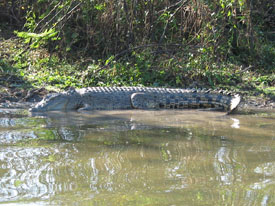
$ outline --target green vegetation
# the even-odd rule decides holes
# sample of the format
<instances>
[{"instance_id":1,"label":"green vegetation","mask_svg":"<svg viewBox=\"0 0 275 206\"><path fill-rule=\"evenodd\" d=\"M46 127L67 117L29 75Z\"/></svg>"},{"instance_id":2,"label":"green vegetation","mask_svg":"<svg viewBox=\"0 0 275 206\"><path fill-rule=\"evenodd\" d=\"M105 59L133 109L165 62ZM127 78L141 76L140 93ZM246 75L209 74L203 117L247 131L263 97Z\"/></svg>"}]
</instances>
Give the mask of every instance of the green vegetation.
<instances>
[{"instance_id":1,"label":"green vegetation","mask_svg":"<svg viewBox=\"0 0 275 206\"><path fill-rule=\"evenodd\" d=\"M0 72L18 75L35 87L45 87L49 89L64 89L68 87L74 87L124 85L132 85L182 87L190 86L228 89L251 95L260 95L274 99L275 95L275 8L273 0L221 0L217 1L199 0L190 1L182 0L143 0L139 1L119 0L66 0L62 1L52 0L40 0L35 2L28 0L7 0L0 3L0 32L1 36L0 51Z\"/></svg>"}]
</instances>

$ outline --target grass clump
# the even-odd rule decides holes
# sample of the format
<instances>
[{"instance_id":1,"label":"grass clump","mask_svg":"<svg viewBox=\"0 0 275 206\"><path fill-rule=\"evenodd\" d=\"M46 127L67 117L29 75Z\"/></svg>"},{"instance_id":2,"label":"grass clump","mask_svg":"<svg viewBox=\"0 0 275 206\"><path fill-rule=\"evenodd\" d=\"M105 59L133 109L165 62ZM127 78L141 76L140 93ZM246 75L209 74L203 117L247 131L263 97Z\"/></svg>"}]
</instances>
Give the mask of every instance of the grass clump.
<instances>
[{"instance_id":1,"label":"grass clump","mask_svg":"<svg viewBox=\"0 0 275 206\"><path fill-rule=\"evenodd\" d=\"M243 1L124 1L85 1L74 0L56 1L43 0L31 4L27 1L15 1L13 3L16 13L5 13L5 17L0 24L2 39L0 48L1 52L0 69L1 73L12 73L18 75L34 87L45 87L50 89L61 90L71 87L104 86L134 86L199 87L220 88L238 91L245 94L258 95L274 98L275 44L275 38L271 29L274 22L274 6L271 0ZM12 1L5 1L8 8ZM0 10L4 8L4 3L0 3ZM24 19L17 22L13 19Z\"/></svg>"}]
</instances>

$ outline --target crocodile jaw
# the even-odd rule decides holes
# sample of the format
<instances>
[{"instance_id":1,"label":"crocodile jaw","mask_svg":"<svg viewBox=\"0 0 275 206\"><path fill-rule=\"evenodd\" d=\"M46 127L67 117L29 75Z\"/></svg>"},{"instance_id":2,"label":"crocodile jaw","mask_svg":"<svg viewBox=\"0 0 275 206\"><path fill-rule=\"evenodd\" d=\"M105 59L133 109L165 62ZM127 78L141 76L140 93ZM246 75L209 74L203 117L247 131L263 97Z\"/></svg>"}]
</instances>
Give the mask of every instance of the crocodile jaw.
<instances>
[{"instance_id":1,"label":"crocodile jaw","mask_svg":"<svg viewBox=\"0 0 275 206\"><path fill-rule=\"evenodd\" d=\"M34 107L29 110L32 112L37 112L54 111L63 111L68 110L67 106L69 101L69 99L68 97L63 95L64 94L52 94L48 96L47 96L40 102Z\"/></svg>"}]
</instances>

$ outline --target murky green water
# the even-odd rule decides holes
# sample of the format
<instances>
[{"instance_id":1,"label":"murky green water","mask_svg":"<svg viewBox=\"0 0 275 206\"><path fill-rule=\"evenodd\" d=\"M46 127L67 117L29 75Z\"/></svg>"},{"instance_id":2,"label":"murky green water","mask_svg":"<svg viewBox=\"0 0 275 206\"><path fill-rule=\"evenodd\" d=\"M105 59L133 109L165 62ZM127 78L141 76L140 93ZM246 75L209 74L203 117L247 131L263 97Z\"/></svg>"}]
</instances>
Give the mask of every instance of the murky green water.
<instances>
[{"instance_id":1,"label":"murky green water","mask_svg":"<svg viewBox=\"0 0 275 206\"><path fill-rule=\"evenodd\" d=\"M264 114L226 116L222 113L195 111L113 111L106 112L100 111L82 114L78 113L51 113L46 116L31 116L24 112L12 110L0 110L0 204L10 205L212 205L275 205L275 111Z\"/></svg>"}]
</instances>

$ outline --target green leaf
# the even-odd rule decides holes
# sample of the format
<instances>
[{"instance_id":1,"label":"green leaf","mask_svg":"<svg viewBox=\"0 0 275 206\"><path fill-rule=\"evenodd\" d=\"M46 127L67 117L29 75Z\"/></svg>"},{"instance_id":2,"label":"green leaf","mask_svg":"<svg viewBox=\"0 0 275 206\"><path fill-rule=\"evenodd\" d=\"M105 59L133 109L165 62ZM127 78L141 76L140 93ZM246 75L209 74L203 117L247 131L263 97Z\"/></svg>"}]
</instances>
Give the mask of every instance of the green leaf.
<instances>
[{"instance_id":1,"label":"green leaf","mask_svg":"<svg viewBox=\"0 0 275 206\"><path fill-rule=\"evenodd\" d=\"M230 17L232 13L231 12L229 9L227 16Z\"/></svg>"},{"instance_id":2,"label":"green leaf","mask_svg":"<svg viewBox=\"0 0 275 206\"><path fill-rule=\"evenodd\" d=\"M114 56L109 57L106 61L105 64L106 65L110 63L110 62L114 60Z\"/></svg>"},{"instance_id":3,"label":"green leaf","mask_svg":"<svg viewBox=\"0 0 275 206\"><path fill-rule=\"evenodd\" d=\"M105 5L106 4L96 4L94 7L96 10L101 11L104 9Z\"/></svg>"},{"instance_id":4,"label":"green leaf","mask_svg":"<svg viewBox=\"0 0 275 206\"><path fill-rule=\"evenodd\" d=\"M14 185L16 187L18 187L24 183L20 180L15 180Z\"/></svg>"}]
</instances>

